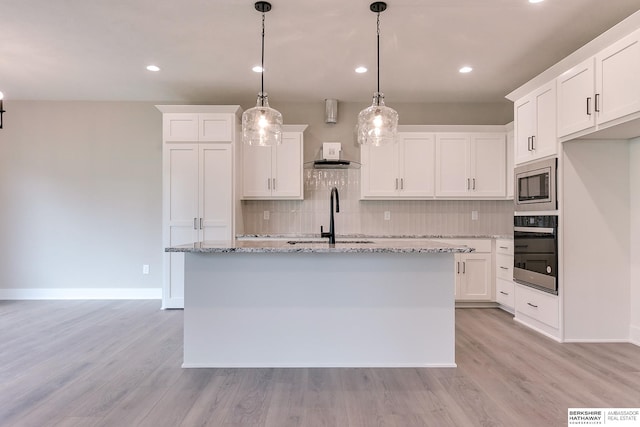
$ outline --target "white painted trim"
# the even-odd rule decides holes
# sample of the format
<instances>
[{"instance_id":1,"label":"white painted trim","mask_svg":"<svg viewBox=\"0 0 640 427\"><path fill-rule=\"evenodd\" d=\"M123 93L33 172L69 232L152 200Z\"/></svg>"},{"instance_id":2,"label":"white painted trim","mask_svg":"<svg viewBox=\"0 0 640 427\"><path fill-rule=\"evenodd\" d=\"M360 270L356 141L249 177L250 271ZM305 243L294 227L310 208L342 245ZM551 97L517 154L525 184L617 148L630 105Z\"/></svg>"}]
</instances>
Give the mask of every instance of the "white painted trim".
<instances>
[{"instance_id":1,"label":"white painted trim","mask_svg":"<svg viewBox=\"0 0 640 427\"><path fill-rule=\"evenodd\" d=\"M628 339L566 339L565 338L564 343L629 343L632 342Z\"/></svg>"},{"instance_id":2,"label":"white painted trim","mask_svg":"<svg viewBox=\"0 0 640 427\"><path fill-rule=\"evenodd\" d=\"M0 300L113 300L130 299L134 300L149 299L162 299L162 288L59 288L55 289L45 288L40 289L38 288L24 289L10 288L8 289L0 289Z\"/></svg>"},{"instance_id":3,"label":"white painted trim","mask_svg":"<svg viewBox=\"0 0 640 427\"><path fill-rule=\"evenodd\" d=\"M388 364L370 363L372 364L350 363L333 363L329 364L321 363L304 363L300 364L284 363L283 364L275 363L256 362L254 363L245 363L235 364L237 363L213 364L183 363L181 368L318 368L382 368L456 368L457 364L453 363L431 364L392 363Z\"/></svg>"},{"instance_id":4,"label":"white painted trim","mask_svg":"<svg viewBox=\"0 0 640 427\"><path fill-rule=\"evenodd\" d=\"M632 325L630 327L630 338L629 342L638 346L640 346L640 327Z\"/></svg>"},{"instance_id":5,"label":"white painted trim","mask_svg":"<svg viewBox=\"0 0 640 427\"><path fill-rule=\"evenodd\" d=\"M539 333L559 343L563 342L559 337L555 336L539 327L535 326L528 322L524 321L517 317L513 317L515 318L513 320Z\"/></svg>"}]
</instances>

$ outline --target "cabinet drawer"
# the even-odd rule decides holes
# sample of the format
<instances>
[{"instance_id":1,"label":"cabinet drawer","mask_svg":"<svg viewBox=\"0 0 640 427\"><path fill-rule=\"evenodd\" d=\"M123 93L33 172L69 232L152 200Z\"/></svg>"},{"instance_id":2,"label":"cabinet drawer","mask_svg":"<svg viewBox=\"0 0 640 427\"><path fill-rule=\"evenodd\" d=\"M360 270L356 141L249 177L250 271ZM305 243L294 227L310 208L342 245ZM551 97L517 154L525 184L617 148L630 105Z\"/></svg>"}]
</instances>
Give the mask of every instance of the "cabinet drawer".
<instances>
[{"instance_id":1,"label":"cabinet drawer","mask_svg":"<svg viewBox=\"0 0 640 427\"><path fill-rule=\"evenodd\" d=\"M496 253L501 254L509 255L513 255L514 248L514 244L512 239L497 239L496 242Z\"/></svg>"},{"instance_id":2,"label":"cabinet drawer","mask_svg":"<svg viewBox=\"0 0 640 427\"><path fill-rule=\"evenodd\" d=\"M506 255L498 253L496 256L496 276L503 279L508 280L513 280L513 269L514 259L512 255Z\"/></svg>"},{"instance_id":3,"label":"cabinet drawer","mask_svg":"<svg viewBox=\"0 0 640 427\"><path fill-rule=\"evenodd\" d=\"M528 316L556 329L559 327L559 312L558 297L553 295L547 294L541 291L519 285L515 285L515 290L516 312Z\"/></svg>"},{"instance_id":4,"label":"cabinet drawer","mask_svg":"<svg viewBox=\"0 0 640 427\"><path fill-rule=\"evenodd\" d=\"M509 280L497 279L496 284L496 301L501 304L513 308L515 305L515 285L513 281Z\"/></svg>"}]
</instances>

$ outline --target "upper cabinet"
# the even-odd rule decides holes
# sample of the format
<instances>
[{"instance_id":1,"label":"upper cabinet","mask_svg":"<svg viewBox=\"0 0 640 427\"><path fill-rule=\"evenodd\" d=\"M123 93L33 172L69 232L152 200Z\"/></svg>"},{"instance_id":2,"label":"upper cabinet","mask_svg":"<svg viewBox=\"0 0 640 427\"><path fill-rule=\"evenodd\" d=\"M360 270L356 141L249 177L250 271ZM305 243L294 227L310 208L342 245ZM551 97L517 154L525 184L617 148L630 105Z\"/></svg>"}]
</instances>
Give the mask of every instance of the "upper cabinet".
<instances>
[{"instance_id":1,"label":"upper cabinet","mask_svg":"<svg viewBox=\"0 0 640 427\"><path fill-rule=\"evenodd\" d=\"M436 134L436 188L435 193L437 198L471 199L469 198L501 199L506 197L506 167L507 163L506 154L506 137L504 133L492 134Z\"/></svg>"},{"instance_id":2,"label":"upper cabinet","mask_svg":"<svg viewBox=\"0 0 640 427\"><path fill-rule=\"evenodd\" d=\"M361 146L361 159L362 165L361 174L362 180L361 195L362 199L419 199L432 198L434 194L435 139L433 133L411 132L400 132L397 143L380 146Z\"/></svg>"},{"instance_id":3,"label":"upper cabinet","mask_svg":"<svg viewBox=\"0 0 640 427\"><path fill-rule=\"evenodd\" d=\"M233 115L218 113L165 113L163 116L163 138L165 142L178 142L182 141L197 142L227 142L232 141L234 125Z\"/></svg>"},{"instance_id":4,"label":"upper cabinet","mask_svg":"<svg viewBox=\"0 0 640 427\"><path fill-rule=\"evenodd\" d=\"M552 81L536 90L530 94L514 103L515 128L514 132L515 144L515 164L519 164L557 154L556 113L556 82Z\"/></svg>"},{"instance_id":5,"label":"upper cabinet","mask_svg":"<svg viewBox=\"0 0 640 427\"><path fill-rule=\"evenodd\" d=\"M307 125L284 125L281 145L275 146L256 146L242 145L242 199L303 199L303 132Z\"/></svg>"},{"instance_id":6,"label":"upper cabinet","mask_svg":"<svg viewBox=\"0 0 640 427\"><path fill-rule=\"evenodd\" d=\"M640 37L639 29L558 77L558 137L567 139L581 136L602 129L622 123L627 120L637 118L640 114Z\"/></svg>"}]
</instances>

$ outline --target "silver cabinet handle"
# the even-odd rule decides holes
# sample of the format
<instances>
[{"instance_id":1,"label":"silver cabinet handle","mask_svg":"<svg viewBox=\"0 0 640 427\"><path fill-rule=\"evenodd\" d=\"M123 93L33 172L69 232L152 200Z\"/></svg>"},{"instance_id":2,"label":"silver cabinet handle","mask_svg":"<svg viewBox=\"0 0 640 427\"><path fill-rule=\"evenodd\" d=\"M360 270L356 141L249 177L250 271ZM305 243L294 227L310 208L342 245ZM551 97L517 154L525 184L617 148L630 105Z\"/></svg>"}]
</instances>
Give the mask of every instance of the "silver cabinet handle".
<instances>
[{"instance_id":1,"label":"silver cabinet handle","mask_svg":"<svg viewBox=\"0 0 640 427\"><path fill-rule=\"evenodd\" d=\"M595 94L595 112L600 112L600 108L599 103L600 94Z\"/></svg>"},{"instance_id":2,"label":"silver cabinet handle","mask_svg":"<svg viewBox=\"0 0 640 427\"><path fill-rule=\"evenodd\" d=\"M395 189L398 190L398 178L396 178L395 181Z\"/></svg>"},{"instance_id":3,"label":"silver cabinet handle","mask_svg":"<svg viewBox=\"0 0 640 427\"><path fill-rule=\"evenodd\" d=\"M506 270L510 269L508 267L500 266L500 269Z\"/></svg>"},{"instance_id":4,"label":"silver cabinet handle","mask_svg":"<svg viewBox=\"0 0 640 427\"><path fill-rule=\"evenodd\" d=\"M471 189L470 188L470 180L471 179L467 178L467 190Z\"/></svg>"},{"instance_id":5,"label":"silver cabinet handle","mask_svg":"<svg viewBox=\"0 0 640 427\"><path fill-rule=\"evenodd\" d=\"M199 229L197 227L197 218L194 218L193 221L193 226L194 230L195 230Z\"/></svg>"},{"instance_id":6,"label":"silver cabinet handle","mask_svg":"<svg viewBox=\"0 0 640 427\"><path fill-rule=\"evenodd\" d=\"M508 247L503 246L499 246L500 249L508 249Z\"/></svg>"},{"instance_id":7,"label":"silver cabinet handle","mask_svg":"<svg viewBox=\"0 0 640 427\"><path fill-rule=\"evenodd\" d=\"M587 107L587 115L591 115L591 106L590 108L591 97L587 97L586 103Z\"/></svg>"},{"instance_id":8,"label":"silver cabinet handle","mask_svg":"<svg viewBox=\"0 0 640 427\"><path fill-rule=\"evenodd\" d=\"M201 229L203 229L203 218L200 218L199 223L200 230Z\"/></svg>"},{"instance_id":9,"label":"silver cabinet handle","mask_svg":"<svg viewBox=\"0 0 640 427\"><path fill-rule=\"evenodd\" d=\"M531 135L531 150L534 151L535 151L536 147L535 149L535 138L536 138L534 134L532 137Z\"/></svg>"},{"instance_id":10,"label":"silver cabinet handle","mask_svg":"<svg viewBox=\"0 0 640 427\"><path fill-rule=\"evenodd\" d=\"M528 305L534 308L538 308L538 306L533 304L529 302L527 302L527 306Z\"/></svg>"},{"instance_id":11,"label":"silver cabinet handle","mask_svg":"<svg viewBox=\"0 0 640 427\"><path fill-rule=\"evenodd\" d=\"M472 179L473 183L472 189L475 190L476 188L476 179L474 178Z\"/></svg>"},{"instance_id":12,"label":"silver cabinet handle","mask_svg":"<svg viewBox=\"0 0 640 427\"><path fill-rule=\"evenodd\" d=\"M400 185L401 183L400 188L403 189L404 189L404 181L402 177L400 180Z\"/></svg>"},{"instance_id":13,"label":"silver cabinet handle","mask_svg":"<svg viewBox=\"0 0 640 427\"><path fill-rule=\"evenodd\" d=\"M270 189L271 191L271 179L268 178L267 181L269 191Z\"/></svg>"},{"instance_id":14,"label":"silver cabinet handle","mask_svg":"<svg viewBox=\"0 0 640 427\"><path fill-rule=\"evenodd\" d=\"M460 274L460 262L455 263L457 264L457 274Z\"/></svg>"},{"instance_id":15,"label":"silver cabinet handle","mask_svg":"<svg viewBox=\"0 0 640 427\"><path fill-rule=\"evenodd\" d=\"M463 264L463 274L466 274L466 262L461 263Z\"/></svg>"},{"instance_id":16,"label":"silver cabinet handle","mask_svg":"<svg viewBox=\"0 0 640 427\"><path fill-rule=\"evenodd\" d=\"M500 291L501 294L506 295L508 296L509 294L503 291Z\"/></svg>"},{"instance_id":17,"label":"silver cabinet handle","mask_svg":"<svg viewBox=\"0 0 640 427\"><path fill-rule=\"evenodd\" d=\"M273 190L276 190L276 179L274 178L271 180L273 181L273 185L272 186Z\"/></svg>"},{"instance_id":18,"label":"silver cabinet handle","mask_svg":"<svg viewBox=\"0 0 640 427\"><path fill-rule=\"evenodd\" d=\"M528 151L531 151L531 136L529 136L528 139Z\"/></svg>"}]
</instances>

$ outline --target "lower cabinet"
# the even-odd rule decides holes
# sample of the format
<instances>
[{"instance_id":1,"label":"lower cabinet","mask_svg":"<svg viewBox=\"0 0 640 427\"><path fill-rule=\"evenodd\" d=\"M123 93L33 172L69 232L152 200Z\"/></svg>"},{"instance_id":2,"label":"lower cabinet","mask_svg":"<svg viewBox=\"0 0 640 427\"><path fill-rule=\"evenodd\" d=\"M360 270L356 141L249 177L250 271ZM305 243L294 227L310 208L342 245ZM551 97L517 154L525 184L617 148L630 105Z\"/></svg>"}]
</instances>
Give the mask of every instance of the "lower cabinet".
<instances>
[{"instance_id":1,"label":"lower cabinet","mask_svg":"<svg viewBox=\"0 0 640 427\"><path fill-rule=\"evenodd\" d=\"M556 340L560 340L560 320L558 296L554 295L515 283L515 319L539 331Z\"/></svg>"},{"instance_id":2,"label":"lower cabinet","mask_svg":"<svg viewBox=\"0 0 640 427\"><path fill-rule=\"evenodd\" d=\"M456 254L456 270L455 299L461 301L490 301L493 299L491 281L491 253L470 253L468 254Z\"/></svg>"},{"instance_id":3,"label":"lower cabinet","mask_svg":"<svg viewBox=\"0 0 640 427\"><path fill-rule=\"evenodd\" d=\"M475 301L482 302L489 302L494 300L494 290L492 272L492 241L489 239L436 239L442 242L459 245L464 245L475 249L475 251L470 253L460 253L455 255L454 269L455 277L455 297L456 301L462 301L471 302Z\"/></svg>"},{"instance_id":4,"label":"lower cabinet","mask_svg":"<svg viewBox=\"0 0 640 427\"><path fill-rule=\"evenodd\" d=\"M513 313L515 306L515 291L513 277L513 267L514 263L513 248L513 239L496 239L496 246L495 268L496 274L496 301L500 304L502 308Z\"/></svg>"}]
</instances>

